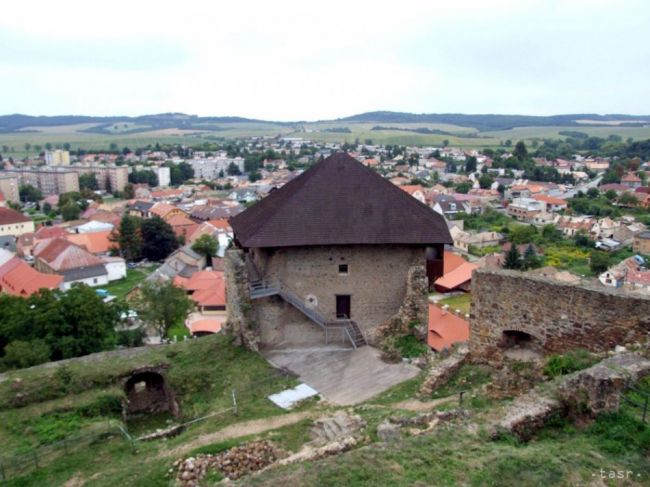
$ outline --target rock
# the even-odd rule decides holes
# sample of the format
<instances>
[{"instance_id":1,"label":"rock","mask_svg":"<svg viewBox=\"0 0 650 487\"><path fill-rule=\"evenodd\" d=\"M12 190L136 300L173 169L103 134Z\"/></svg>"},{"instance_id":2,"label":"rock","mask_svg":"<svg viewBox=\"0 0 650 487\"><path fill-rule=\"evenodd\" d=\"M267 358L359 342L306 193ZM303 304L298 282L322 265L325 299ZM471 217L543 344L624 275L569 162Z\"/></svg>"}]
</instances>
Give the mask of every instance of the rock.
<instances>
[{"instance_id":1,"label":"rock","mask_svg":"<svg viewBox=\"0 0 650 487\"><path fill-rule=\"evenodd\" d=\"M377 430L377 434L381 441L387 442L391 442L399 440L402 436L401 427L399 424L393 423L388 420L386 420L378 425Z\"/></svg>"},{"instance_id":2,"label":"rock","mask_svg":"<svg viewBox=\"0 0 650 487\"><path fill-rule=\"evenodd\" d=\"M620 404L620 395L627 387L650 374L650 360L633 353L619 353L587 369L568 375L559 387L558 392L563 402L576 413L580 414L586 412L593 416L606 412L618 411Z\"/></svg>"},{"instance_id":3,"label":"rock","mask_svg":"<svg viewBox=\"0 0 650 487\"><path fill-rule=\"evenodd\" d=\"M345 411L338 411L332 416L320 418L314 421L314 425L311 431L312 443L315 445L322 445L345 437L352 436L367 424L359 415L346 413Z\"/></svg>"},{"instance_id":4,"label":"rock","mask_svg":"<svg viewBox=\"0 0 650 487\"><path fill-rule=\"evenodd\" d=\"M423 397L430 396L434 390L446 383L451 377L464 363L468 355L468 346L462 345L455 350L450 356L442 360L433 363L427 377L421 386L418 394Z\"/></svg>"},{"instance_id":5,"label":"rock","mask_svg":"<svg viewBox=\"0 0 650 487\"><path fill-rule=\"evenodd\" d=\"M617 345L614 350L614 351L616 354L623 353L627 351L627 349L625 346Z\"/></svg>"}]
</instances>

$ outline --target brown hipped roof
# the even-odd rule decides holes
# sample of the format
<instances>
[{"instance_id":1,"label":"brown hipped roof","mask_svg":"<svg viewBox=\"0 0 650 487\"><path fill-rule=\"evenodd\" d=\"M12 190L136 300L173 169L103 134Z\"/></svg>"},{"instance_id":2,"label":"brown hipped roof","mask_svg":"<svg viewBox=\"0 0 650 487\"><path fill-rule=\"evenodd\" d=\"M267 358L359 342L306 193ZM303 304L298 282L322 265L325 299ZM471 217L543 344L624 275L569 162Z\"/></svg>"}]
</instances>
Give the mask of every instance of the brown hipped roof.
<instances>
[{"instance_id":1,"label":"brown hipped roof","mask_svg":"<svg viewBox=\"0 0 650 487\"><path fill-rule=\"evenodd\" d=\"M443 217L379 175L345 153L336 153L319 163L251 207L230 220L237 242L244 247L272 247L359 244L418 244L453 243Z\"/></svg>"}]
</instances>

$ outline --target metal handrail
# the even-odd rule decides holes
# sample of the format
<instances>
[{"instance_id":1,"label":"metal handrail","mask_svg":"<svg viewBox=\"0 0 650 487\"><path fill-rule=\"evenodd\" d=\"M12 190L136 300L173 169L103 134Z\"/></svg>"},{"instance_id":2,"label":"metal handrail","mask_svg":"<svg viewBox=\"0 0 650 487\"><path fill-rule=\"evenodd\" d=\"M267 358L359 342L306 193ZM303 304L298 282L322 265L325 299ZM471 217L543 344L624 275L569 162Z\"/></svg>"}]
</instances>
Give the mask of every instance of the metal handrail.
<instances>
[{"instance_id":1,"label":"metal handrail","mask_svg":"<svg viewBox=\"0 0 650 487\"><path fill-rule=\"evenodd\" d=\"M354 349L358 349L356 343L352 336L350 328L354 325L363 340L367 344L366 339L358 325L346 316L342 318L337 317L334 321L328 321L315 309L307 307L302 300L292 291L277 280L273 279L269 280L262 278L250 282L249 287L252 296L257 292L271 291L275 294L279 294L284 300L296 308L318 325L327 333L327 328L342 328Z\"/></svg>"}]
</instances>

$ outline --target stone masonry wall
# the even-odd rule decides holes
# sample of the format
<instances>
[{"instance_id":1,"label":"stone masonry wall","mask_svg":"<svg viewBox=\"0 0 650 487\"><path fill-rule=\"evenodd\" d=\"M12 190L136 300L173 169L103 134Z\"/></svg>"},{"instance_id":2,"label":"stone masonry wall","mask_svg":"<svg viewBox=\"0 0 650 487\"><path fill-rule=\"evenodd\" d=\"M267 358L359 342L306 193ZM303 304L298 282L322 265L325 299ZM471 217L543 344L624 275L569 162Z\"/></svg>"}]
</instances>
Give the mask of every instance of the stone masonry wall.
<instances>
[{"instance_id":1,"label":"stone masonry wall","mask_svg":"<svg viewBox=\"0 0 650 487\"><path fill-rule=\"evenodd\" d=\"M260 338L258 325L255 318L249 292L249 281L248 272L245 264L243 251L236 249L231 249L226 252L224 262L224 270L226 281L226 306L228 317L223 331L235 337L237 345L241 345L258 352Z\"/></svg>"},{"instance_id":2,"label":"stone masonry wall","mask_svg":"<svg viewBox=\"0 0 650 487\"><path fill-rule=\"evenodd\" d=\"M650 298L592 285L571 285L536 276L530 276L513 271L480 269L474 272L472 280L472 300L470 318L470 352L474 360L497 363L501 361L503 349L499 345L504 331L508 330L524 332L532 336L536 347L544 353L562 353L578 347L594 351L607 351L618 345L645 339L650 332Z\"/></svg>"},{"instance_id":3,"label":"stone masonry wall","mask_svg":"<svg viewBox=\"0 0 650 487\"><path fill-rule=\"evenodd\" d=\"M357 245L353 246L331 246L278 249L273 251L258 249L252 251L255 264L261 275L268 279L280 281L298 296L308 302L328 319L334 320L336 316L336 294L351 294L351 318L357 322L368 340L373 343L378 326L398 313L405 299L409 269L415 266L424 266L426 250L422 247L389 245L375 245L369 246ZM339 264L348 264L348 275L339 274ZM265 338L272 338L270 334Z\"/></svg>"}]
</instances>

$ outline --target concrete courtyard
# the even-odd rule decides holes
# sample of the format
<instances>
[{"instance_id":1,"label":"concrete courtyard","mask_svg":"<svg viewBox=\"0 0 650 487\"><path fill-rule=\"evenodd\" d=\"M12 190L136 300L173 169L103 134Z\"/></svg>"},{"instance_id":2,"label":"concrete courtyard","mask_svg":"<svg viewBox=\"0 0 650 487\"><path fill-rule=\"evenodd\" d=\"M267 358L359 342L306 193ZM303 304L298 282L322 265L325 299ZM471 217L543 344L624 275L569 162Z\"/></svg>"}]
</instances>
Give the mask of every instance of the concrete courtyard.
<instances>
[{"instance_id":1,"label":"concrete courtyard","mask_svg":"<svg viewBox=\"0 0 650 487\"><path fill-rule=\"evenodd\" d=\"M356 350L331 347L275 350L268 350L261 352L272 365L288 369L297 374L300 380L318 391L325 400L337 405L351 405L363 402L400 383L416 376L420 369L408 363L388 364L380 360L380 351L367 345Z\"/></svg>"}]
</instances>

